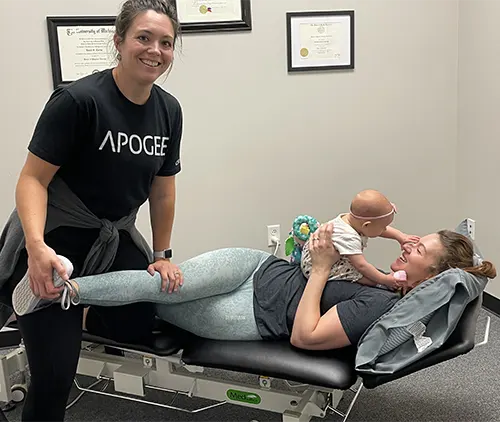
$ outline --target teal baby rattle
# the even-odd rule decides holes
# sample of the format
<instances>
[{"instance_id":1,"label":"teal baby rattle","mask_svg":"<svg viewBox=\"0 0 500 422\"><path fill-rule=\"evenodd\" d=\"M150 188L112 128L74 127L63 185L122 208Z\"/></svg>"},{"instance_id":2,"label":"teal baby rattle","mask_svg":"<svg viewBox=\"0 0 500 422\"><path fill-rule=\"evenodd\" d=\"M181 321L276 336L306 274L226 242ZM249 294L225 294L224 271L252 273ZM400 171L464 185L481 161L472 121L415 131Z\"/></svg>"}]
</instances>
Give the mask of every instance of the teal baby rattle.
<instances>
[{"instance_id":1,"label":"teal baby rattle","mask_svg":"<svg viewBox=\"0 0 500 422\"><path fill-rule=\"evenodd\" d=\"M319 228L319 223L315 218L308 215L299 215L294 219L291 232L290 232L285 244L285 252L286 256L290 256L290 262L293 263L300 264L303 246L309 238L311 233L313 233Z\"/></svg>"}]
</instances>

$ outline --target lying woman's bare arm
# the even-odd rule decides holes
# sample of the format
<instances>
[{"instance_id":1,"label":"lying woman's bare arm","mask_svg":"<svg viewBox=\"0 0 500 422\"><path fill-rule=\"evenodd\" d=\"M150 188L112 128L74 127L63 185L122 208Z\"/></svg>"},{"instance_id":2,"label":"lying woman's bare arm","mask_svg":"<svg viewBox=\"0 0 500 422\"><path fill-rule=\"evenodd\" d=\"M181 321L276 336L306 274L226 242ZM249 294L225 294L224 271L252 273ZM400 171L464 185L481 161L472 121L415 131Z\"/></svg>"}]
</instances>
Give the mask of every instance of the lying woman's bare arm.
<instances>
[{"instance_id":1,"label":"lying woman's bare arm","mask_svg":"<svg viewBox=\"0 0 500 422\"><path fill-rule=\"evenodd\" d=\"M333 226L330 222L311 236L310 251L313 266L311 274L298 306L291 335L291 344L299 348L313 350L321 350L334 349L348 346L350 342L340 321L336 307L333 307L321 317L320 305L322 294L328 279L332 263L338 259L338 252L334 249L331 237Z\"/></svg>"},{"instance_id":2,"label":"lying woman's bare arm","mask_svg":"<svg viewBox=\"0 0 500 422\"><path fill-rule=\"evenodd\" d=\"M321 317L320 304L322 294L328 277L328 273L312 272L305 289L297 310L294 322L291 338L291 344L298 348L312 350L325 350L341 348L351 344L343 328L338 315L336 306L333 307Z\"/></svg>"}]
</instances>

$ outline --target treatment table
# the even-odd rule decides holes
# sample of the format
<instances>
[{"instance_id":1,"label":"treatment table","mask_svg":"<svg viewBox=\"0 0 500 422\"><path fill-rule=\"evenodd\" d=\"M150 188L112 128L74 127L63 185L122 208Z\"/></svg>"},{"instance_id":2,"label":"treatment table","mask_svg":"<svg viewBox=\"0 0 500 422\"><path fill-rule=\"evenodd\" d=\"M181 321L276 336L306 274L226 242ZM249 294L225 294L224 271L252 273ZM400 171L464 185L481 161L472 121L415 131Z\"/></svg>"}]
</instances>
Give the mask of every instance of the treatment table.
<instances>
[{"instance_id":1,"label":"treatment table","mask_svg":"<svg viewBox=\"0 0 500 422\"><path fill-rule=\"evenodd\" d=\"M332 413L339 415L343 421L347 419L362 388L371 389L469 352L477 345L487 344L490 320L487 318L484 340L476 344L476 327L482 303L482 294L468 305L452 335L442 347L411 365L396 373L376 376L356 373L355 368L355 349L351 347L327 352L315 352L296 349L288 341L278 342L252 341L218 341L200 338L160 321L152 345L125 344L84 333L75 386L82 392L69 404L68 409L85 393L91 393L160 406L175 411L196 413L226 404L240 405L281 414L283 422L303 422L315 417L323 418ZM18 348L0 358L0 400L7 404L5 411L24 399L26 383L12 384L12 374L20 372L23 380L27 365L25 352L22 343ZM192 410L145 399L149 389L193 397L208 399L214 403ZM223 379L206 375L206 370L211 368L247 374L255 381L250 383L237 382L230 377ZM346 410L342 412L337 409L339 403L347 389L355 393ZM125 351L124 356L106 353L106 346ZM85 388L79 379L83 375L96 380Z\"/></svg>"}]
</instances>

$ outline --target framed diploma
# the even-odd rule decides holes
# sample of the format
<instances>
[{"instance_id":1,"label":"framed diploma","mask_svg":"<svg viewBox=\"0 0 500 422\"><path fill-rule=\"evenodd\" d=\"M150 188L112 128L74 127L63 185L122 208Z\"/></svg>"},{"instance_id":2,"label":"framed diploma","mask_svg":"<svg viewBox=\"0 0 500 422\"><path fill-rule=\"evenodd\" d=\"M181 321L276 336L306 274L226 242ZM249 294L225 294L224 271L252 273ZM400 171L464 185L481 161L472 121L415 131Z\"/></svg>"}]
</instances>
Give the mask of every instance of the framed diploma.
<instances>
[{"instance_id":1,"label":"framed diploma","mask_svg":"<svg viewBox=\"0 0 500 422\"><path fill-rule=\"evenodd\" d=\"M175 0L178 17L182 33L210 32L231 31L243 31L252 29L251 9L251 0Z\"/></svg>"},{"instance_id":2,"label":"framed diploma","mask_svg":"<svg viewBox=\"0 0 500 422\"><path fill-rule=\"evenodd\" d=\"M288 72L327 70L340 69L354 69L354 11L313 11L309 12L287 12L287 44Z\"/></svg>"},{"instance_id":3,"label":"framed diploma","mask_svg":"<svg viewBox=\"0 0 500 422\"><path fill-rule=\"evenodd\" d=\"M114 59L113 54L113 37L115 30L115 17L93 17L47 17L48 35L54 88L60 85L67 84L95 72L103 70L112 66Z\"/></svg>"}]
</instances>

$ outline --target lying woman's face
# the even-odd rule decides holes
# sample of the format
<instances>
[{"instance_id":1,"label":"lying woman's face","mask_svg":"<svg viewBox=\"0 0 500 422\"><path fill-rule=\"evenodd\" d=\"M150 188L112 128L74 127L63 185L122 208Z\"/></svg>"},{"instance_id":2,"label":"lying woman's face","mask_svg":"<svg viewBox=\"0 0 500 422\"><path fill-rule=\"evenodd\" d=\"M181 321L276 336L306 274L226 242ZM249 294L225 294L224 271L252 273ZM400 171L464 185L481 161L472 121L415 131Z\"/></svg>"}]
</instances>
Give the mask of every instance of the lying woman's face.
<instances>
[{"instance_id":1,"label":"lying woman's face","mask_svg":"<svg viewBox=\"0 0 500 422\"><path fill-rule=\"evenodd\" d=\"M443 246L437 233L433 233L422 237L418 243L405 245L401 256L390 266L393 272L404 270L407 275L407 285L413 287L421 282L435 275L431 270L436 264L440 256L443 252Z\"/></svg>"}]
</instances>

